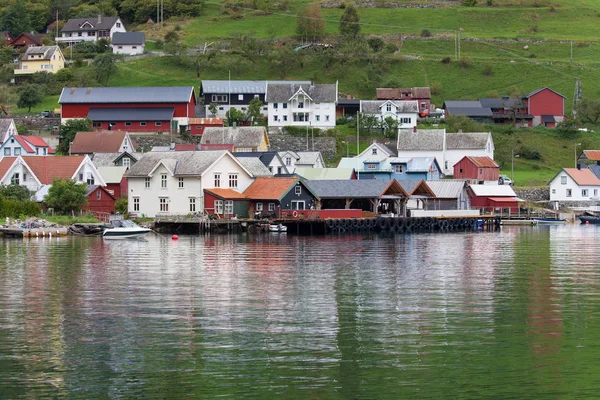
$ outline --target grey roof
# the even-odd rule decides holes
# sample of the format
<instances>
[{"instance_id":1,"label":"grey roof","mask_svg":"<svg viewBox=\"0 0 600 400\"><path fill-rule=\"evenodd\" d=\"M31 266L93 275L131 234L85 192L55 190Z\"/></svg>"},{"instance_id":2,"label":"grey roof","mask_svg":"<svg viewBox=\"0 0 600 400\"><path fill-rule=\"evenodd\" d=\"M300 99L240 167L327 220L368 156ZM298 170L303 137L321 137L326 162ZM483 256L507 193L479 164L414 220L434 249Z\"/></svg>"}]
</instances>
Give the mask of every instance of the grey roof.
<instances>
[{"instance_id":1,"label":"grey roof","mask_svg":"<svg viewBox=\"0 0 600 400\"><path fill-rule=\"evenodd\" d=\"M380 114L382 111L381 107L387 103L392 103L396 107L398 113L419 113L419 108L418 101L414 100L403 101L397 100L396 101L390 100L361 100L361 112L369 114Z\"/></svg>"},{"instance_id":2,"label":"grey roof","mask_svg":"<svg viewBox=\"0 0 600 400\"><path fill-rule=\"evenodd\" d=\"M267 152L237 152L231 153L237 158L244 158L248 157L257 158L267 167L272 162L274 158L278 158L282 164L281 160L277 152L273 151Z\"/></svg>"},{"instance_id":3,"label":"grey roof","mask_svg":"<svg viewBox=\"0 0 600 400\"><path fill-rule=\"evenodd\" d=\"M523 100L519 98L512 98L505 97L501 98L480 98L479 101L482 107L497 108L499 109L504 108L508 108L516 106L517 107L525 107Z\"/></svg>"},{"instance_id":4,"label":"grey roof","mask_svg":"<svg viewBox=\"0 0 600 400\"><path fill-rule=\"evenodd\" d=\"M91 158L93 163L97 168L107 166L115 166L115 162L123 155L127 155L129 157L135 162L141 157L142 153L117 152L111 153L94 153Z\"/></svg>"},{"instance_id":5,"label":"grey roof","mask_svg":"<svg viewBox=\"0 0 600 400\"><path fill-rule=\"evenodd\" d=\"M131 45L144 44L145 42L145 36L144 32L115 32L112 37L111 41L113 45L126 45L133 44Z\"/></svg>"},{"instance_id":6,"label":"grey roof","mask_svg":"<svg viewBox=\"0 0 600 400\"><path fill-rule=\"evenodd\" d=\"M415 132L411 129L400 129L398 136L398 145L397 147L399 151L414 150L425 150L442 151L444 148L444 129L419 130Z\"/></svg>"},{"instance_id":7,"label":"grey roof","mask_svg":"<svg viewBox=\"0 0 600 400\"><path fill-rule=\"evenodd\" d=\"M337 84L276 84L268 83L265 101L269 103L287 102L301 89L315 102L337 102Z\"/></svg>"},{"instance_id":8,"label":"grey roof","mask_svg":"<svg viewBox=\"0 0 600 400\"><path fill-rule=\"evenodd\" d=\"M556 121L553 115L541 115L541 116L542 123L552 123L556 122Z\"/></svg>"},{"instance_id":9,"label":"grey roof","mask_svg":"<svg viewBox=\"0 0 600 400\"><path fill-rule=\"evenodd\" d=\"M119 17L101 17L99 24L98 21L98 17L91 17L89 18L81 18L69 19L65 24L61 32L75 32L79 31L102 30L110 30L119 19ZM89 22L94 28L89 28L86 24L86 27L82 28L81 27L85 22Z\"/></svg>"},{"instance_id":10,"label":"grey roof","mask_svg":"<svg viewBox=\"0 0 600 400\"><path fill-rule=\"evenodd\" d=\"M254 177L263 176L273 176L273 175L260 159L256 158L246 157L241 158L237 158L238 162L251 173Z\"/></svg>"},{"instance_id":11,"label":"grey roof","mask_svg":"<svg viewBox=\"0 0 600 400\"><path fill-rule=\"evenodd\" d=\"M9 118L0 118L0 133L4 133L7 132L11 124L12 121L13 123L13 119ZM4 139L2 138L0 138L0 139Z\"/></svg>"},{"instance_id":12,"label":"grey roof","mask_svg":"<svg viewBox=\"0 0 600 400\"><path fill-rule=\"evenodd\" d=\"M316 180L306 181L306 184L315 195L320 198L377 198L381 196L390 183L390 180L368 179L370 180Z\"/></svg>"},{"instance_id":13,"label":"grey roof","mask_svg":"<svg viewBox=\"0 0 600 400\"><path fill-rule=\"evenodd\" d=\"M466 133L446 133L446 149L485 149L489 138L491 138L491 133L487 132L470 132Z\"/></svg>"},{"instance_id":14,"label":"grey roof","mask_svg":"<svg viewBox=\"0 0 600 400\"><path fill-rule=\"evenodd\" d=\"M147 177L156 166L161 162L176 175L182 176L185 175L199 176L217 160L217 159L227 152L225 151L182 151L180 152L152 152L144 153L142 157L135 163L125 175L127 177Z\"/></svg>"},{"instance_id":15,"label":"grey roof","mask_svg":"<svg viewBox=\"0 0 600 400\"><path fill-rule=\"evenodd\" d=\"M310 81L277 81L255 80L202 80L200 89L202 93L229 94L231 93L266 94L267 83L284 84L288 83L303 84L310 84Z\"/></svg>"},{"instance_id":16,"label":"grey roof","mask_svg":"<svg viewBox=\"0 0 600 400\"><path fill-rule=\"evenodd\" d=\"M443 108L447 110L450 115L463 115L471 117L489 117L493 116L493 114L490 107L485 107L478 101L454 101L450 100L444 102Z\"/></svg>"},{"instance_id":17,"label":"grey roof","mask_svg":"<svg viewBox=\"0 0 600 400\"><path fill-rule=\"evenodd\" d=\"M95 108L91 107L87 117L92 121L170 121L173 117L174 111L174 107L168 108Z\"/></svg>"},{"instance_id":18,"label":"grey roof","mask_svg":"<svg viewBox=\"0 0 600 400\"><path fill-rule=\"evenodd\" d=\"M22 61L39 60L51 60L56 51L59 49L58 46L34 46L32 47L28 47L26 51L21 58ZM41 54L42 58L38 58Z\"/></svg>"},{"instance_id":19,"label":"grey roof","mask_svg":"<svg viewBox=\"0 0 600 400\"><path fill-rule=\"evenodd\" d=\"M314 151L296 151L298 152L294 152L299 156L299 158L296 162L296 165L314 165L318 163L319 159L322 159L321 152L317 151L313 152Z\"/></svg>"},{"instance_id":20,"label":"grey roof","mask_svg":"<svg viewBox=\"0 0 600 400\"><path fill-rule=\"evenodd\" d=\"M435 194L436 198L449 199L455 199L460 197L464 189L466 184L466 180L427 180L427 184Z\"/></svg>"},{"instance_id":21,"label":"grey roof","mask_svg":"<svg viewBox=\"0 0 600 400\"><path fill-rule=\"evenodd\" d=\"M265 135L265 128L260 126L256 127L206 127L201 139L201 144L232 144L237 147L259 147Z\"/></svg>"},{"instance_id":22,"label":"grey roof","mask_svg":"<svg viewBox=\"0 0 600 400\"><path fill-rule=\"evenodd\" d=\"M587 165L587 168L591 170L594 174L598 178L600 179L600 165L594 164L589 164L591 165Z\"/></svg>"},{"instance_id":23,"label":"grey roof","mask_svg":"<svg viewBox=\"0 0 600 400\"><path fill-rule=\"evenodd\" d=\"M97 104L108 103L187 103L193 95L193 86L183 86L181 87L104 87L82 88L63 88L58 102L62 104L86 104L93 103Z\"/></svg>"},{"instance_id":24,"label":"grey roof","mask_svg":"<svg viewBox=\"0 0 600 400\"><path fill-rule=\"evenodd\" d=\"M548 87L544 87L536 90L524 96L524 98L528 98L546 89L547 89L564 98L566 98L567 97L563 95Z\"/></svg>"}]
</instances>

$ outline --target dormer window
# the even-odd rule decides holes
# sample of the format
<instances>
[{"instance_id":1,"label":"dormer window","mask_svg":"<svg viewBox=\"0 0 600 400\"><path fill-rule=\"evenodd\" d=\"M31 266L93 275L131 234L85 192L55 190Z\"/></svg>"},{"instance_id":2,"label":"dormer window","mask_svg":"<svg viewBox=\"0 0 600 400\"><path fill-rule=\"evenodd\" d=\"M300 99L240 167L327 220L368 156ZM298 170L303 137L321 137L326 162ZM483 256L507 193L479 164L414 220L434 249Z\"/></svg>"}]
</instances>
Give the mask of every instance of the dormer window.
<instances>
[{"instance_id":1,"label":"dormer window","mask_svg":"<svg viewBox=\"0 0 600 400\"><path fill-rule=\"evenodd\" d=\"M392 111L392 107L390 103L389 102L386 106L386 110L387 112L391 112Z\"/></svg>"},{"instance_id":2,"label":"dormer window","mask_svg":"<svg viewBox=\"0 0 600 400\"><path fill-rule=\"evenodd\" d=\"M117 28L120 28L121 27L121 23L119 22L117 22L116 25Z\"/></svg>"},{"instance_id":3,"label":"dormer window","mask_svg":"<svg viewBox=\"0 0 600 400\"><path fill-rule=\"evenodd\" d=\"M377 152L377 148L373 148L372 151L372 155L377 155L378 153Z\"/></svg>"}]
</instances>

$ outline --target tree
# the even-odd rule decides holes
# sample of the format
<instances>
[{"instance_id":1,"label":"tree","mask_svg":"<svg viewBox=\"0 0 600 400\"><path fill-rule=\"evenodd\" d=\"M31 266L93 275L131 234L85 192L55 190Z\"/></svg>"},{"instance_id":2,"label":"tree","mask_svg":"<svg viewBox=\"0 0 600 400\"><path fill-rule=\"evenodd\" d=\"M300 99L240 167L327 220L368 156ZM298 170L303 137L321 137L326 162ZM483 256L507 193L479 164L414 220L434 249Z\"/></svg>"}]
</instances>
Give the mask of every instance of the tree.
<instances>
[{"instance_id":1,"label":"tree","mask_svg":"<svg viewBox=\"0 0 600 400\"><path fill-rule=\"evenodd\" d=\"M128 207L128 200L127 195L124 195L115 201L115 211L118 213L123 214L127 213Z\"/></svg>"},{"instance_id":2,"label":"tree","mask_svg":"<svg viewBox=\"0 0 600 400\"><path fill-rule=\"evenodd\" d=\"M258 97L253 99L249 103L246 118L246 120L250 120L254 122L261 121L265 118L262 112L263 103Z\"/></svg>"},{"instance_id":3,"label":"tree","mask_svg":"<svg viewBox=\"0 0 600 400\"><path fill-rule=\"evenodd\" d=\"M32 192L25 186L15 184L5 185L0 183L0 196L6 199L18 201L23 202L31 200Z\"/></svg>"},{"instance_id":4,"label":"tree","mask_svg":"<svg viewBox=\"0 0 600 400\"><path fill-rule=\"evenodd\" d=\"M575 108L576 112L577 119L581 121L590 123L594 125L598 125L598 121L600 118L600 100L592 99L585 99L578 102Z\"/></svg>"},{"instance_id":5,"label":"tree","mask_svg":"<svg viewBox=\"0 0 600 400\"><path fill-rule=\"evenodd\" d=\"M280 79L284 79L286 75L289 71L295 64L297 57L297 53L293 51L293 50L286 46L283 46L278 48L270 54L271 65L275 66L279 73Z\"/></svg>"},{"instance_id":6,"label":"tree","mask_svg":"<svg viewBox=\"0 0 600 400\"><path fill-rule=\"evenodd\" d=\"M25 6L23 1L17 1L15 4L5 9L4 13L0 21L1 28L10 32L13 37L15 37L24 32L30 32L32 29L30 17Z\"/></svg>"},{"instance_id":7,"label":"tree","mask_svg":"<svg viewBox=\"0 0 600 400\"><path fill-rule=\"evenodd\" d=\"M43 101L43 92L44 91L40 90L41 86L31 84L27 84L22 87L19 94L19 98L17 104L18 108L28 108L28 112L31 112L31 108L39 104Z\"/></svg>"},{"instance_id":8,"label":"tree","mask_svg":"<svg viewBox=\"0 0 600 400\"><path fill-rule=\"evenodd\" d=\"M345 39L354 39L360 37L360 19L357 10L353 5L349 5L345 8L344 12L340 18L340 24L339 28L341 36Z\"/></svg>"},{"instance_id":9,"label":"tree","mask_svg":"<svg viewBox=\"0 0 600 400\"><path fill-rule=\"evenodd\" d=\"M242 121L245 121L245 116L243 112L233 107L228 110L226 114L227 124L228 126L232 126L234 125L239 126Z\"/></svg>"},{"instance_id":10,"label":"tree","mask_svg":"<svg viewBox=\"0 0 600 400\"><path fill-rule=\"evenodd\" d=\"M378 119L374 115L368 114L362 114L358 115L360 132L363 133L370 133L377 125L378 127Z\"/></svg>"},{"instance_id":11,"label":"tree","mask_svg":"<svg viewBox=\"0 0 600 400\"><path fill-rule=\"evenodd\" d=\"M176 31L169 31L165 36L165 40L163 48L166 54L173 56L178 56L182 55L186 53L186 47L179 42L179 36Z\"/></svg>"},{"instance_id":12,"label":"tree","mask_svg":"<svg viewBox=\"0 0 600 400\"><path fill-rule=\"evenodd\" d=\"M367 40L367 42L369 46L374 52L378 52L384 47L385 43L383 39L379 37L372 37Z\"/></svg>"},{"instance_id":13,"label":"tree","mask_svg":"<svg viewBox=\"0 0 600 400\"><path fill-rule=\"evenodd\" d=\"M98 40L97 41L95 45L97 54L98 53L105 53L110 50L110 42L107 38L102 38Z\"/></svg>"},{"instance_id":14,"label":"tree","mask_svg":"<svg viewBox=\"0 0 600 400\"><path fill-rule=\"evenodd\" d=\"M45 201L47 206L54 209L58 214L65 214L79 212L83 206L87 204L87 199L86 195L87 191L86 186L78 183L70 179L56 179L49 189Z\"/></svg>"},{"instance_id":15,"label":"tree","mask_svg":"<svg viewBox=\"0 0 600 400\"><path fill-rule=\"evenodd\" d=\"M92 64L92 70L93 70L97 80L100 82L104 82L104 86L108 86L109 81L110 77L118 70L116 63L123 58L118 54L108 53L104 53L96 56Z\"/></svg>"},{"instance_id":16,"label":"tree","mask_svg":"<svg viewBox=\"0 0 600 400\"><path fill-rule=\"evenodd\" d=\"M59 153L66 156L69 152L70 143L73 141L75 136L77 132L87 132L91 130L92 124L90 120L84 119L69 119L65 124L60 126L60 130L59 134L60 140L59 144L56 149L57 153Z\"/></svg>"},{"instance_id":17,"label":"tree","mask_svg":"<svg viewBox=\"0 0 600 400\"><path fill-rule=\"evenodd\" d=\"M398 129L399 125L397 120L391 117L387 117L386 119L382 121L381 125L384 131L384 135L387 137L396 136L398 132Z\"/></svg>"},{"instance_id":18,"label":"tree","mask_svg":"<svg viewBox=\"0 0 600 400\"><path fill-rule=\"evenodd\" d=\"M212 116L216 116L218 111L218 108L219 104L217 103L211 103L208 108Z\"/></svg>"},{"instance_id":19,"label":"tree","mask_svg":"<svg viewBox=\"0 0 600 400\"><path fill-rule=\"evenodd\" d=\"M321 6L317 3L312 3L297 17L296 26L296 32L301 39L307 41L314 40L325 35L325 21L321 13Z\"/></svg>"}]
</instances>

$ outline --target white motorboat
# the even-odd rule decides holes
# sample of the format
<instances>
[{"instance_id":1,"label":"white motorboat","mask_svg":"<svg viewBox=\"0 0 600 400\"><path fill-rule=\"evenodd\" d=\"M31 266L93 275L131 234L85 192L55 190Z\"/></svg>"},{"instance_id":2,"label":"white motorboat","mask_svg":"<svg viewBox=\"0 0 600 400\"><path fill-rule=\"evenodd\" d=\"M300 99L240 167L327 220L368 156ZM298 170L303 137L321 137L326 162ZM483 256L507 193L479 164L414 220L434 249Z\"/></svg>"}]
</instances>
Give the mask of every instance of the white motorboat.
<instances>
[{"instance_id":1,"label":"white motorboat","mask_svg":"<svg viewBox=\"0 0 600 400\"><path fill-rule=\"evenodd\" d=\"M103 237L106 239L119 239L136 238L144 236L149 233L151 229L141 227L129 220L113 220L110 227L106 228L103 233Z\"/></svg>"},{"instance_id":2,"label":"white motorboat","mask_svg":"<svg viewBox=\"0 0 600 400\"><path fill-rule=\"evenodd\" d=\"M287 232L287 226L280 224L274 225L276 224L270 224L269 227L269 231L272 232Z\"/></svg>"}]
</instances>

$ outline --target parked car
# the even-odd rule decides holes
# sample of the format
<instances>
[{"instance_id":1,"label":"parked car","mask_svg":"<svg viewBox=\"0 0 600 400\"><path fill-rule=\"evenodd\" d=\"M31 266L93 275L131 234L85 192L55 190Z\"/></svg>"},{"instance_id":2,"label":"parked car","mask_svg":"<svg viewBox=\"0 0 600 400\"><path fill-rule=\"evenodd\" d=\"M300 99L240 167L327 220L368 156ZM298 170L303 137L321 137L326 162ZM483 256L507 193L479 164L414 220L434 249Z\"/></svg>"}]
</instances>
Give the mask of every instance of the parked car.
<instances>
[{"instance_id":1,"label":"parked car","mask_svg":"<svg viewBox=\"0 0 600 400\"><path fill-rule=\"evenodd\" d=\"M52 118L54 117L54 113L52 111L46 110L41 112L40 115L43 118Z\"/></svg>"},{"instance_id":2,"label":"parked car","mask_svg":"<svg viewBox=\"0 0 600 400\"><path fill-rule=\"evenodd\" d=\"M515 183L506 175L500 175L499 180L499 185L511 185L511 186Z\"/></svg>"}]
</instances>

